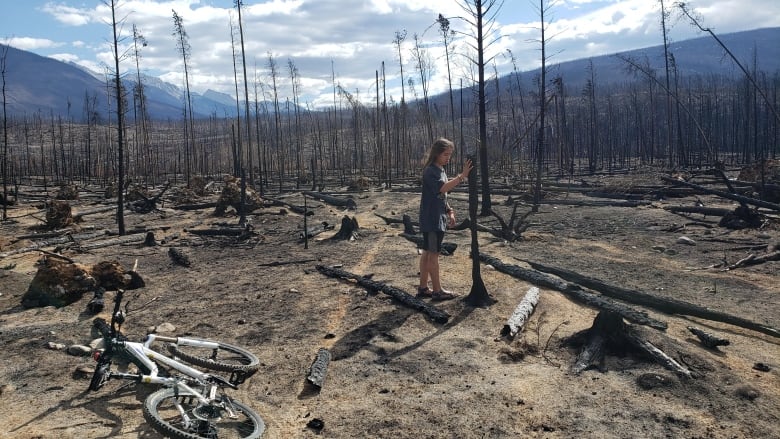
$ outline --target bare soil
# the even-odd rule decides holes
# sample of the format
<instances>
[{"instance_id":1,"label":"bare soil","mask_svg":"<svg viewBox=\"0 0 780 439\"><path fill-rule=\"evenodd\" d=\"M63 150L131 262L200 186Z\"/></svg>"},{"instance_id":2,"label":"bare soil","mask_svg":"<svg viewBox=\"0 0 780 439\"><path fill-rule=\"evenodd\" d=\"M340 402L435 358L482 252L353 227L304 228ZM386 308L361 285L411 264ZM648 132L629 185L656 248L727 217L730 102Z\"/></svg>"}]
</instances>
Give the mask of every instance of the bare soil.
<instances>
[{"instance_id":1,"label":"bare soil","mask_svg":"<svg viewBox=\"0 0 780 439\"><path fill-rule=\"evenodd\" d=\"M402 224L387 224L376 214L399 219L406 213L416 219L418 193L376 189L352 194L358 209L347 211L308 199L311 224L327 221L337 227L313 238L306 249L298 239L304 217L291 213L279 215L280 207L258 209L248 216L256 234L246 239L195 236L185 230L239 222L234 212L215 218L212 209L177 211L169 201L150 214L126 213L128 231L153 230L160 246L116 245L83 252L65 251L67 256L85 265L115 259L128 269L134 266L147 282L136 303L158 298L149 306L130 313L123 332L139 341L150 329L167 322L175 326L175 333L212 338L249 348L262 360L261 370L232 395L255 409L265 419L267 438L519 438L630 438L780 438L780 339L731 325L647 310L651 316L669 323L666 332L651 330L659 347L696 373L686 380L633 352L609 352L604 366L575 375L569 371L578 353L562 341L591 325L598 311L581 305L559 292L542 288L539 305L522 334L513 340L501 339L499 333L531 284L481 265L481 274L488 291L498 302L486 308L469 308L462 299L472 288L469 231L450 231L444 240L459 244L453 255L440 258L444 284L462 298L434 304L452 316L446 324L439 324L387 296L319 273L315 265L333 265L413 293L417 284L418 252L415 244L401 237ZM735 203L705 195L658 200L639 208L543 204L520 241L507 243L480 232L480 251L517 266L530 260L574 271L622 287L686 301L780 328L780 293L777 261L730 270L722 268L757 250L748 249L780 240L777 219L761 228L735 231L717 227L718 218L676 215L662 208L670 205L734 207ZM0 258L0 427L0 438L158 438L142 418L142 401L154 388L111 381L100 392L87 392L89 377L76 369L95 365L91 359L47 348L47 343L89 344L93 315L86 310L89 295L69 306L25 309L19 304L36 271L41 252L34 251ZM8 210L12 220L2 223L0 253L30 245L31 240L14 240L42 222L41 202L23 201ZM322 388L317 393L305 381L319 348L327 348L332 356ZM590 178L590 184L625 188L642 178L644 183L662 184L651 175ZM330 241L345 214L358 220L360 237L351 241ZM731 341L718 349L705 349L685 327L695 326ZM79 226L117 230L111 212L85 216ZM96 196L70 202L76 212L109 203ZM644 389L636 380L648 372L666 377L658 388ZM467 196L461 193L451 196L459 221L467 215ZM174 246L190 257L189 268L174 263L167 253ZM546 199L580 200L582 195L549 192ZM506 196L492 196L497 210L507 217ZM304 205L297 192L284 198L289 204ZM696 245L678 243L680 236L690 237ZM755 370L756 363L767 365L770 371ZM309 426L312 420L321 421L321 430ZM495 227L490 218L479 221Z\"/></svg>"}]
</instances>

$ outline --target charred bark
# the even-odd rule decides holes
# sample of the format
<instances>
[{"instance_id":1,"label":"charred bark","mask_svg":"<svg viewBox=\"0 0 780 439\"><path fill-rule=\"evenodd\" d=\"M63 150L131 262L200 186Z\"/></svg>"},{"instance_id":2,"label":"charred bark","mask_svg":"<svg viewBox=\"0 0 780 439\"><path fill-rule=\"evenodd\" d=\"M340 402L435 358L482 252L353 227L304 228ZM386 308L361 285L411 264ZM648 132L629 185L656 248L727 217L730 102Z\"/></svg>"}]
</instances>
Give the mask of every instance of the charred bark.
<instances>
[{"instance_id":1,"label":"charred bark","mask_svg":"<svg viewBox=\"0 0 780 439\"><path fill-rule=\"evenodd\" d=\"M331 356L330 352L324 348L320 348L318 351L315 359L310 367L307 379L308 382L320 389L324 382Z\"/></svg>"},{"instance_id":2,"label":"charred bark","mask_svg":"<svg viewBox=\"0 0 780 439\"><path fill-rule=\"evenodd\" d=\"M359 236L359 225L356 218L354 217L351 218L345 215L341 221L341 226L338 232L329 239L334 240L356 240Z\"/></svg>"},{"instance_id":3,"label":"charred bark","mask_svg":"<svg viewBox=\"0 0 780 439\"><path fill-rule=\"evenodd\" d=\"M719 346L725 346L730 344L729 340L718 337L708 332L702 330L698 328L691 326L687 326L686 328L699 339L702 345L708 348L715 349Z\"/></svg>"},{"instance_id":4,"label":"charred bark","mask_svg":"<svg viewBox=\"0 0 780 439\"><path fill-rule=\"evenodd\" d=\"M356 284L373 292L382 292L392 297L406 307L423 312L435 322L440 323L445 323L451 318L449 314L413 296L398 288L379 282L333 267L317 265L316 269L326 276L348 280L355 281Z\"/></svg>"}]
</instances>

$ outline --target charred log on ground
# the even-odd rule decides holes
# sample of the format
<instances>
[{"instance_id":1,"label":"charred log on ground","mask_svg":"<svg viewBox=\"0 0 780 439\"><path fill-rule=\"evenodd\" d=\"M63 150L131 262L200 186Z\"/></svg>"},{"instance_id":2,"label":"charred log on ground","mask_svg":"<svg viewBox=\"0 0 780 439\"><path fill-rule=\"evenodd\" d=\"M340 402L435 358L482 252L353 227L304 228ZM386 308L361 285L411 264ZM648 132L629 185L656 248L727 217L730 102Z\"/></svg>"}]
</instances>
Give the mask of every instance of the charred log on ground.
<instances>
[{"instance_id":1,"label":"charred log on ground","mask_svg":"<svg viewBox=\"0 0 780 439\"><path fill-rule=\"evenodd\" d=\"M384 283L371 280L366 277L358 275L333 267L317 265L316 269L325 275L330 277L348 280L352 280L362 287L375 292L382 292L392 297L406 307L420 311L429 316L434 322L441 323L446 323L449 319L449 314L411 295L400 289Z\"/></svg>"}]
</instances>

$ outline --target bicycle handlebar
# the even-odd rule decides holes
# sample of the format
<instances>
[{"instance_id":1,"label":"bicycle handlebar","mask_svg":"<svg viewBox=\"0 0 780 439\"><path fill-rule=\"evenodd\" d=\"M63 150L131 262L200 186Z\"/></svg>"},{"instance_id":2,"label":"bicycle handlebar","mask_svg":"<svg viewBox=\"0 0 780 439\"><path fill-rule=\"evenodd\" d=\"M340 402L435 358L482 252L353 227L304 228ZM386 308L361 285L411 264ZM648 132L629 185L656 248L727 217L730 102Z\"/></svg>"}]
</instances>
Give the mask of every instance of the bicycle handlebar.
<instances>
[{"instance_id":1,"label":"bicycle handlebar","mask_svg":"<svg viewBox=\"0 0 780 439\"><path fill-rule=\"evenodd\" d=\"M94 318L93 323L94 327L98 329L101 334L104 338L109 338L112 336L111 329L107 323L104 318Z\"/></svg>"}]
</instances>

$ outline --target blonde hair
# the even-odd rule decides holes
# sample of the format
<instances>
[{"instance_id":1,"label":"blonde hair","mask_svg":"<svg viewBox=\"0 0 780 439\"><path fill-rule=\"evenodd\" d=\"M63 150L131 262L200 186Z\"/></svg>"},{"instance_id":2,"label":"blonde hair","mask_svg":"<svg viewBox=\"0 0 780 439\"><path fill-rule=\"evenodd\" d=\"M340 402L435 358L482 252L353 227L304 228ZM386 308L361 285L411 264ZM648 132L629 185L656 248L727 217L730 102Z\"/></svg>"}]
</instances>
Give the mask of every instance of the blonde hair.
<instances>
[{"instance_id":1,"label":"blonde hair","mask_svg":"<svg viewBox=\"0 0 780 439\"><path fill-rule=\"evenodd\" d=\"M454 149L455 146L453 142L448 139L444 138L437 138L434 142L428 151L424 166L427 167L436 162L439 156L444 152L449 149Z\"/></svg>"}]
</instances>

